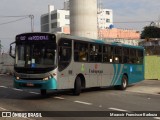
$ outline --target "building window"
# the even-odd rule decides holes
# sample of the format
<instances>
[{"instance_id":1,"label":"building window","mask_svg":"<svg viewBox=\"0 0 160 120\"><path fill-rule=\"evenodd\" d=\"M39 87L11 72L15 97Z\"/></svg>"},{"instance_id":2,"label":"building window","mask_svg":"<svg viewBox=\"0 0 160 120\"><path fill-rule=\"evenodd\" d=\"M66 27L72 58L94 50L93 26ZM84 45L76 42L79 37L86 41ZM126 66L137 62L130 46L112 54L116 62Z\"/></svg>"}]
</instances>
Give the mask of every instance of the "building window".
<instances>
[{"instance_id":1,"label":"building window","mask_svg":"<svg viewBox=\"0 0 160 120\"><path fill-rule=\"evenodd\" d=\"M106 22L109 23L110 23L110 19L106 19Z\"/></svg>"},{"instance_id":2,"label":"building window","mask_svg":"<svg viewBox=\"0 0 160 120\"><path fill-rule=\"evenodd\" d=\"M65 15L65 19L70 19L70 16L69 15Z\"/></svg>"},{"instance_id":3,"label":"building window","mask_svg":"<svg viewBox=\"0 0 160 120\"><path fill-rule=\"evenodd\" d=\"M110 15L110 12L108 11L105 12L107 13L105 14Z\"/></svg>"},{"instance_id":4,"label":"building window","mask_svg":"<svg viewBox=\"0 0 160 120\"><path fill-rule=\"evenodd\" d=\"M53 28L57 28L58 23L56 22L54 23L52 23L51 26Z\"/></svg>"},{"instance_id":5,"label":"building window","mask_svg":"<svg viewBox=\"0 0 160 120\"><path fill-rule=\"evenodd\" d=\"M49 32L49 24L44 24L46 25L42 25L41 28L41 32Z\"/></svg>"},{"instance_id":6,"label":"building window","mask_svg":"<svg viewBox=\"0 0 160 120\"><path fill-rule=\"evenodd\" d=\"M41 17L41 24L44 24L49 23L49 15L48 15Z\"/></svg>"},{"instance_id":7,"label":"building window","mask_svg":"<svg viewBox=\"0 0 160 120\"><path fill-rule=\"evenodd\" d=\"M53 14L51 14L51 20L57 19L57 13Z\"/></svg>"}]
</instances>

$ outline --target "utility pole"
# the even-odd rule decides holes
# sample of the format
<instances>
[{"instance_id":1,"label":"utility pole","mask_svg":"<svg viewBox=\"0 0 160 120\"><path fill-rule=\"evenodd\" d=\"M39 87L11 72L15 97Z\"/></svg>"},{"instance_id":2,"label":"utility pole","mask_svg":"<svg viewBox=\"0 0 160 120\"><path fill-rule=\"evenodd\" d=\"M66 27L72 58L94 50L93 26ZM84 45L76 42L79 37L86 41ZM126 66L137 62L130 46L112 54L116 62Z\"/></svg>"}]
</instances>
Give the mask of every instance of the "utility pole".
<instances>
[{"instance_id":1,"label":"utility pole","mask_svg":"<svg viewBox=\"0 0 160 120\"><path fill-rule=\"evenodd\" d=\"M0 56L1 54L2 46L1 43L1 39L0 41Z\"/></svg>"},{"instance_id":2,"label":"utility pole","mask_svg":"<svg viewBox=\"0 0 160 120\"><path fill-rule=\"evenodd\" d=\"M31 20L31 32L34 32L34 15L29 15L29 17Z\"/></svg>"}]
</instances>

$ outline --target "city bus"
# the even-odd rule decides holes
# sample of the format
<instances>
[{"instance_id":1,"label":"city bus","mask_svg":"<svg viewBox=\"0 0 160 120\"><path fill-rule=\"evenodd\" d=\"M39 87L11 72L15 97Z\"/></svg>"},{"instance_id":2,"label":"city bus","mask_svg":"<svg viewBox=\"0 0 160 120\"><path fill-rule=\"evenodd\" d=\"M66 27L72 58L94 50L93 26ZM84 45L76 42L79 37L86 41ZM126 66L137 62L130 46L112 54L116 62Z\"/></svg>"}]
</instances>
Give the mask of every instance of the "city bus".
<instances>
[{"instance_id":1,"label":"city bus","mask_svg":"<svg viewBox=\"0 0 160 120\"><path fill-rule=\"evenodd\" d=\"M35 33L27 33L16 35L16 41L10 44L10 55L15 58L14 71L14 87L18 89L39 89L41 94L43 95L47 94L47 90L58 90L67 89L72 90L74 95L80 95L82 89L86 88L99 87L108 87L113 86L118 89L125 90L128 85L136 83L144 80L144 48L139 46L133 46L120 43L116 42L105 42L104 40L92 39L81 37L68 35L60 33L53 34L49 33L33 32ZM15 45L15 49L13 49L12 45Z\"/></svg>"}]
</instances>

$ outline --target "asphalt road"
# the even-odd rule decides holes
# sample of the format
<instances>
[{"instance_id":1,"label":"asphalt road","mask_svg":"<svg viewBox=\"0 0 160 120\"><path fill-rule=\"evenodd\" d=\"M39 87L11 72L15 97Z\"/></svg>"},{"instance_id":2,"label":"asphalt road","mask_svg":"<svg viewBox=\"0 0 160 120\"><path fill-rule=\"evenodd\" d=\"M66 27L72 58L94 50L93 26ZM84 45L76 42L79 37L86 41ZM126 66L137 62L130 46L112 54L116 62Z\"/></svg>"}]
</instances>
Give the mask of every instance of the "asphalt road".
<instances>
[{"instance_id":1,"label":"asphalt road","mask_svg":"<svg viewBox=\"0 0 160 120\"><path fill-rule=\"evenodd\" d=\"M71 115L72 117L45 117L39 118L41 117L35 118L23 118L25 120L76 120L102 120L141 120L160 120L160 117L117 117L99 117L97 116L105 111L107 115L113 112L135 113L135 111L151 111L160 112L160 93L160 81L146 80L133 86L129 86L127 90L123 91L119 91L112 88L94 89L90 89L84 90L80 96L74 96L68 91L49 91L48 95L44 97L41 96L37 90L18 90L12 87L13 82L12 80L12 76L2 75L0 77L0 111L6 112L7 111L19 111L23 112L28 111L35 111L39 112L46 111L52 111L51 115L56 114L54 115L66 116L72 114L65 111L74 111L73 114L78 114L77 117ZM1 116L0 120L22 120L22 118L3 118ZM86 118L86 112L90 116ZM90 112L92 111L99 111L97 112ZM60 110L61 112L56 113Z\"/></svg>"}]
</instances>

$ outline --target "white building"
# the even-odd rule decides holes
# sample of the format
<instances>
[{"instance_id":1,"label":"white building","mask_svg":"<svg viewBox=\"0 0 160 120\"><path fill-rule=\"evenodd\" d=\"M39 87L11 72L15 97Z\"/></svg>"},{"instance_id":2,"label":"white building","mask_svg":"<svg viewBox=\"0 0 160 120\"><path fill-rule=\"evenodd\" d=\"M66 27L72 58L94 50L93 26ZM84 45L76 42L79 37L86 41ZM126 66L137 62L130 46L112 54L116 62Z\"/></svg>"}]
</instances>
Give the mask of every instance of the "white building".
<instances>
[{"instance_id":1,"label":"white building","mask_svg":"<svg viewBox=\"0 0 160 120\"><path fill-rule=\"evenodd\" d=\"M70 2L66 0L64 4L64 9L62 10L54 10L54 7L53 6L49 6L48 13L41 15L41 32L52 32L50 33L57 32L63 32L63 27L68 26L70 26L70 16L69 7L69 3L67 2ZM112 24L113 26L113 13L111 9L102 9L96 12L99 14L97 14L98 18L97 17L98 23L97 27L101 29L109 28ZM90 21L89 19L88 22Z\"/></svg>"},{"instance_id":2,"label":"white building","mask_svg":"<svg viewBox=\"0 0 160 120\"><path fill-rule=\"evenodd\" d=\"M113 11L110 9L101 9L100 11L99 9L98 16L98 28L103 29L109 28L113 26Z\"/></svg>"},{"instance_id":3,"label":"white building","mask_svg":"<svg viewBox=\"0 0 160 120\"><path fill-rule=\"evenodd\" d=\"M56 10L50 9L48 10L52 10L48 12L50 13L44 14L41 16L41 32L52 32L50 33L57 32L57 31L64 32L60 29L65 26L69 26L70 25L69 12L68 10ZM52 7L51 5L50 7Z\"/></svg>"}]
</instances>

